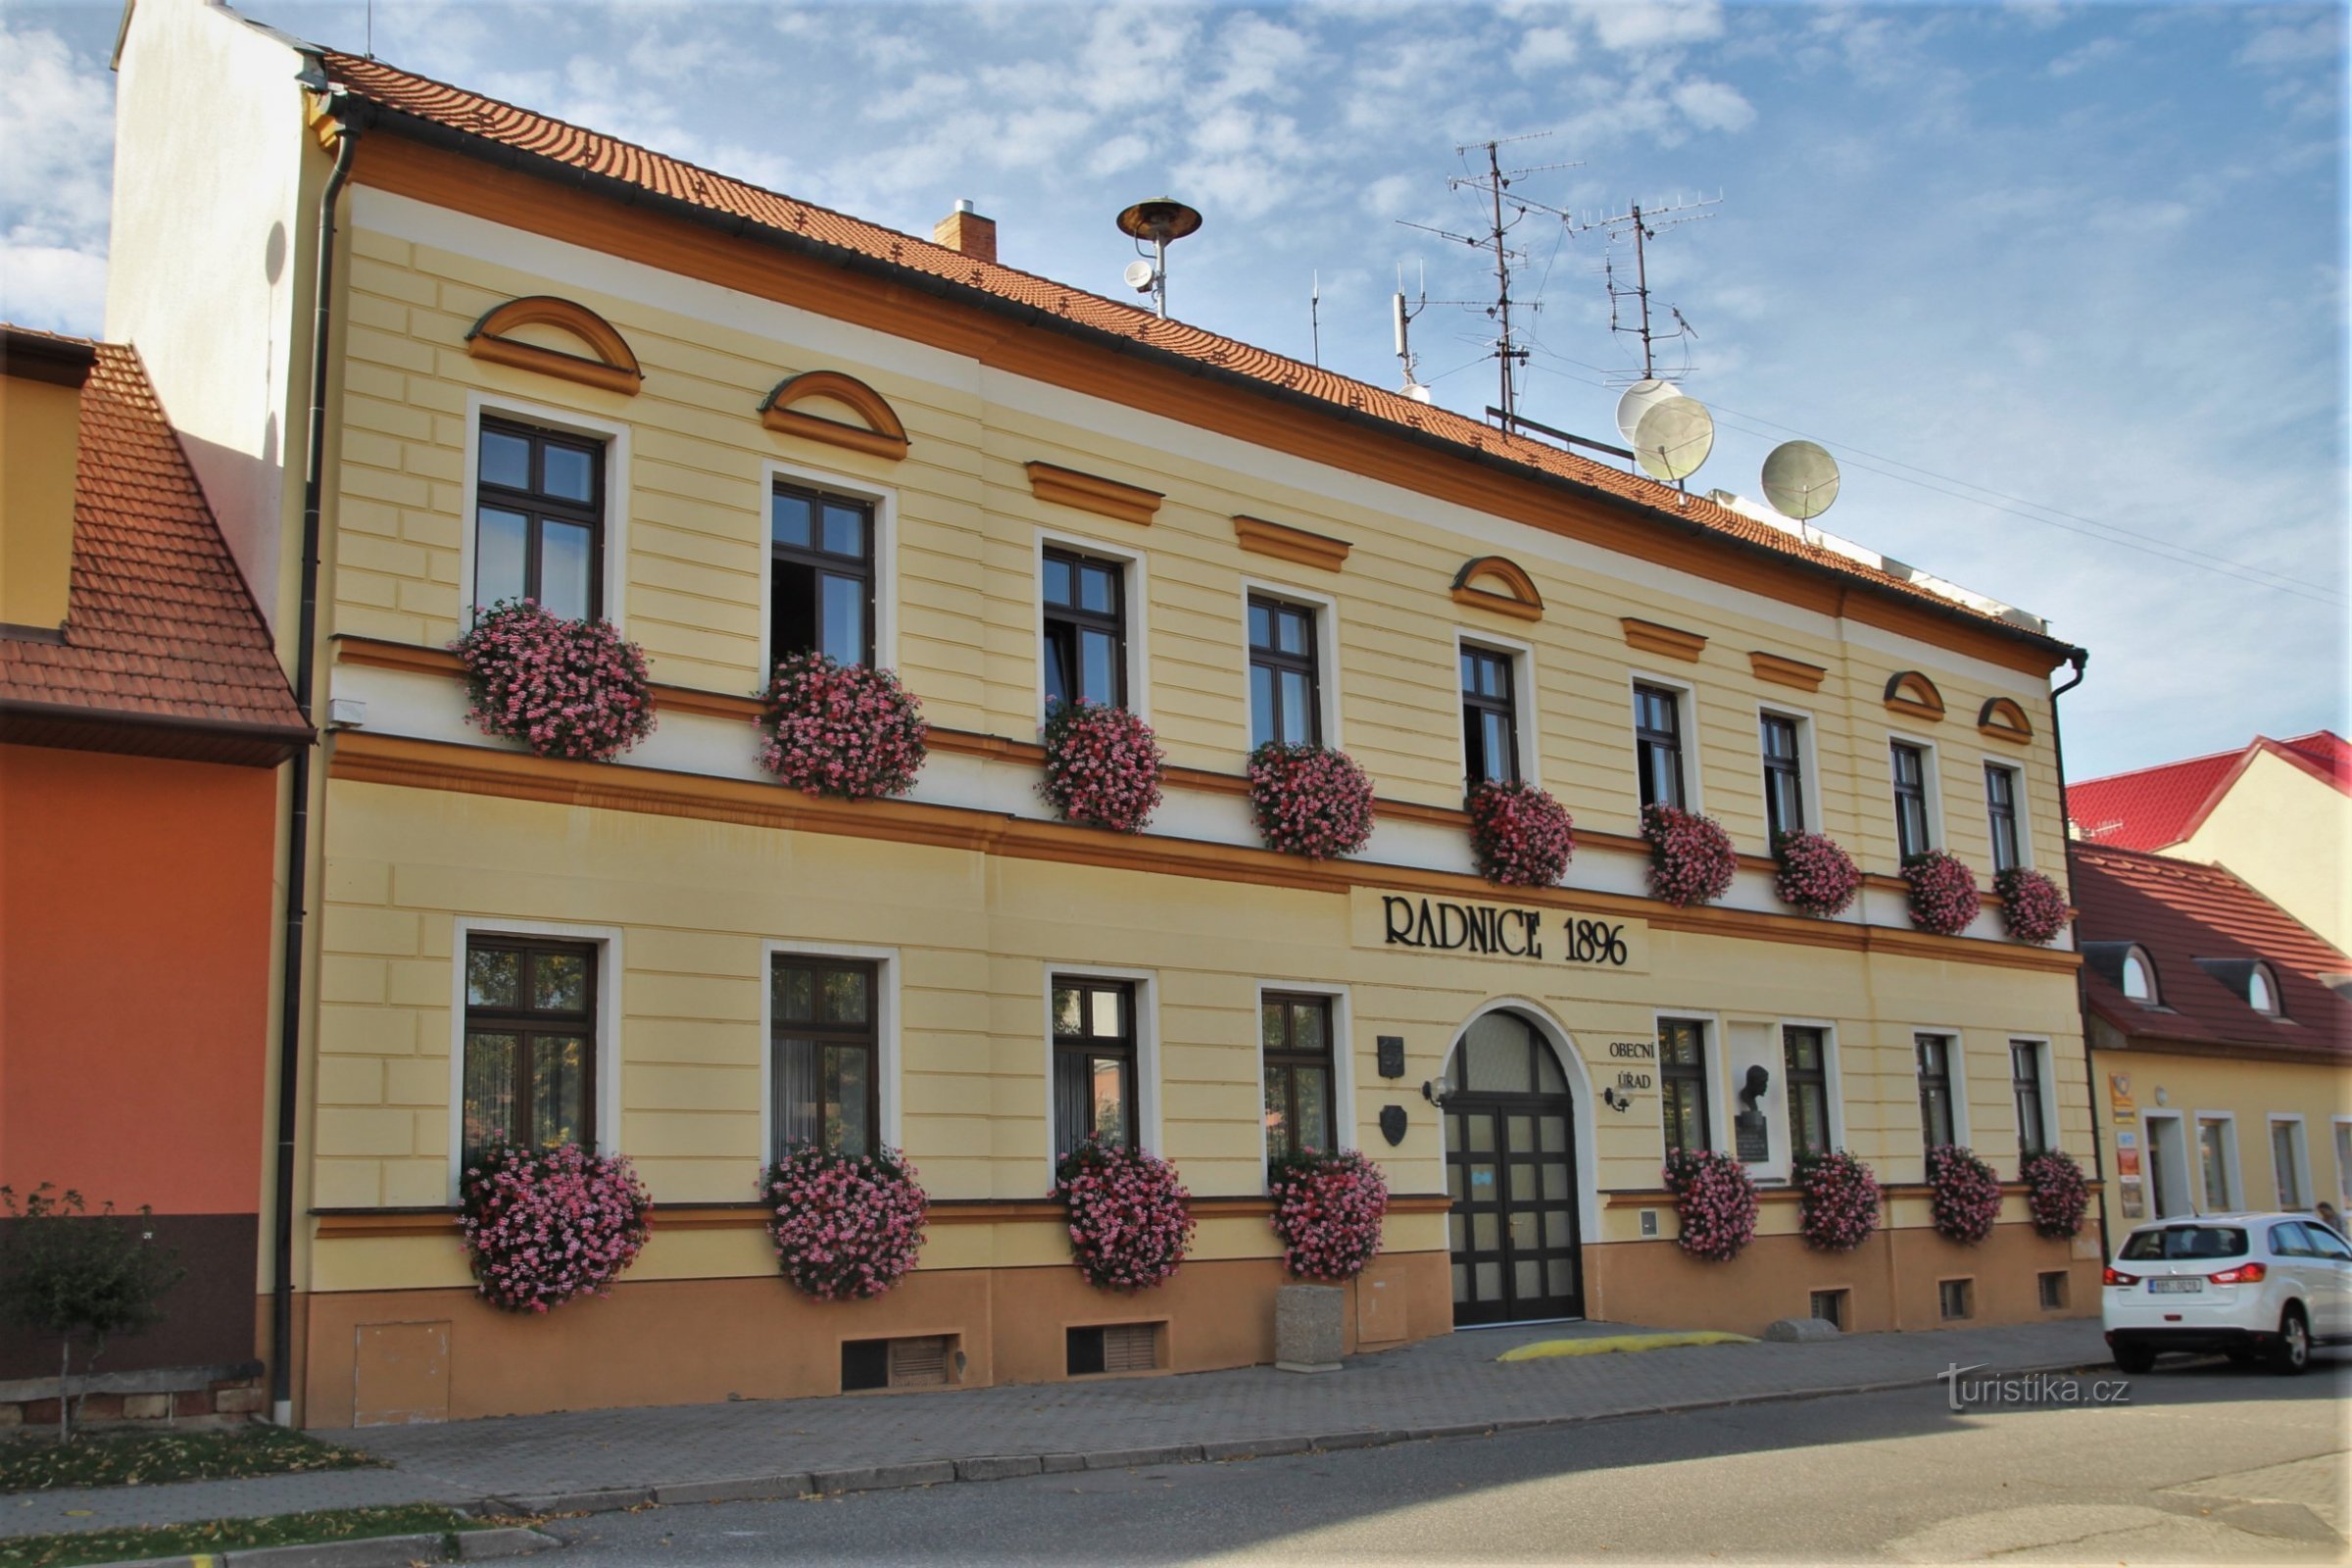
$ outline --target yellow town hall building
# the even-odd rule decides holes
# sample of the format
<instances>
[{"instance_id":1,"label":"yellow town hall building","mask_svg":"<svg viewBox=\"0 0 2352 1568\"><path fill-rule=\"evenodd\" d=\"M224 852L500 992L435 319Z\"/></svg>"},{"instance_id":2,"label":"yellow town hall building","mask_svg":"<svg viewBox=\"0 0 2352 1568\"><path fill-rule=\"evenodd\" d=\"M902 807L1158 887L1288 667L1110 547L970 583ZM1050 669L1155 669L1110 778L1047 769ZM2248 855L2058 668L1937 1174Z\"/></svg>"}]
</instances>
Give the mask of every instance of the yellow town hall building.
<instances>
[{"instance_id":1,"label":"yellow town hall building","mask_svg":"<svg viewBox=\"0 0 2352 1568\"><path fill-rule=\"evenodd\" d=\"M960 213L929 243L375 63L309 48L194 0L139 0L123 36L110 335L138 344L326 731L307 777L287 1216L290 1397L308 1426L837 1391L847 1343L921 1340L967 1385L1067 1377L1072 1333L1105 1332L1127 1367L1182 1370L1270 1359L1280 1264L1264 1191L1269 1130L1330 1136L1380 1160L1394 1196L1381 1260L1348 1289L1348 1349L1372 1349L1481 1322L1573 1316L1740 1330L1821 1310L1866 1332L2088 1311L2097 1243L2036 1238L2015 1181L2029 1142L2094 1162L2073 951L2010 941L1993 906L1953 938L1916 929L1896 870L1915 848L2065 872L2050 673L2076 652L2034 623L1672 487L997 264L993 224ZM529 1033L578 1042L550 1094L581 1140L631 1155L657 1201L649 1247L609 1298L518 1319L475 1299L454 1222L458 1150L508 1094L487 1042ZM848 1054L835 1113L913 1160L935 1203L919 1270L877 1301L814 1303L779 1282L754 1182L807 1109L786 1087L790 1043L815 1027ZM650 657L660 728L616 763L550 761L475 731L450 645L476 604L515 593L611 621ZM933 755L908 799L844 804L790 792L758 767L755 694L776 657L808 645L894 668L924 705ZM1201 1220L1192 1258L1166 1287L1113 1296L1083 1281L1047 1190L1073 1121L1055 1072L1072 1052L1116 1070L1119 1131L1177 1165ZM1140 836L1061 823L1039 799L1039 727L1049 693L1102 696L1149 719L1170 759L1166 802ZM1319 863L1260 848L1244 794L1243 760L1270 732L1346 748L1377 785L1378 828L1360 855ZM1578 849L1561 887L1498 888L1475 875L1462 805L1474 772L1538 782L1574 813ZM1671 1102L1682 1138L1740 1154L1765 1193L1757 1241L1729 1264L1685 1255L1661 1174ZM1885 1229L1854 1253L1809 1251L1787 1181L1794 1138L1869 1160L1889 1192ZM1650 897L1637 820L1644 791L1717 817L1742 853L1729 895L1686 909ZM2000 1225L1975 1248L1936 1235L1922 1183L1931 1139L1974 1146L2008 1184ZM1855 907L1825 920L1777 901L1773 827L1827 832L1870 873ZM314 323L323 323L321 448L307 440ZM306 621L302 540L314 467L319 565ZM841 1005L802 1025L811 988Z\"/></svg>"}]
</instances>

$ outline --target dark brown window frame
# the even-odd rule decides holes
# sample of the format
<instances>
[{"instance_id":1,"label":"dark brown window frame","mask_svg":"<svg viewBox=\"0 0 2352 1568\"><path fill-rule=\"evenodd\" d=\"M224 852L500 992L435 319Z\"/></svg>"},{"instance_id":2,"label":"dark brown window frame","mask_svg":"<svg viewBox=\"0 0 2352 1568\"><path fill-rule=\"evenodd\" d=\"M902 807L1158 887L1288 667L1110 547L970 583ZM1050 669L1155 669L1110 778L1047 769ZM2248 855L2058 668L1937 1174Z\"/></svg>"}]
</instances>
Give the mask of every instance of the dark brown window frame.
<instances>
[{"instance_id":1,"label":"dark brown window frame","mask_svg":"<svg viewBox=\"0 0 2352 1568\"><path fill-rule=\"evenodd\" d=\"M1925 1145L1928 1150L1954 1145L1959 1133L1953 1099L1952 1057L1959 1048L1958 1036L1922 1032L1914 1035L1916 1072ZM1940 1118L1930 1096L1933 1090L1941 1091ZM1935 1071L1930 1070L1931 1046L1937 1065Z\"/></svg>"},{"instance_id":2,"label":"dark brown window frame","mask_svg":"<svg viewBox=\"0 0 2352 1568\"><path fill-rule=\"evenodd\" d=\"M1314 605L1252 590L1247 597L1246 626L1251 693L1250 707L1252 748L1267 741L1282 741L1288 712L1283 694L1283 673L1303 674L1307 689L1303 745L1322 744L1320 649L1321 608ZM1301 616L1305 623L1304 654L1296 656L1279 648L1283 616ZM1262 667L1272 672L1270 687L1271 707L1262 729L1255 695L1255 670ZM1258 610L1269 612L1272 646L1258 643L1251 624Z\"/></svg>"},{"instance_id":3,"label":"dark brown window frame","mask_svg":"<svg viewBox=\"0 0 2352 1568\"><path fill-rule=\"evenodd\" d=\"M1828 1068L1831 1049L1831 1031L1819 1025L1783 1025L1784 1067L1790 1153L1792 1158L1831 1152L1836 1143L1832 1125ZM1819 1148L1808 1147L1801 1141L1801 1122L1797 1112L1800 1096L1809 1094L1818 1108ZM1795 1049L1798 1035L1810 1035L1815 1049L1815 1065L1810 1068L1799 1067Z\"/></svg>"},{"instance_id":4,"label":"dark brown window frame","mask_svg":"<svg viewBox=\"0 0 2352 1568\"><path fill-rule=\"evenodd\" d=\"M815 977L812 996L826 971L860 972L866 980L866 1021L856 1025L782 1018L771 1003L767 1045L769 1068L769 1160L779 1159L797 1143L812 1143L836 1153L820 1131L815 1139L793 1140L788 1127L792 1075L782 1049L791 1041L804 1040L815 1046L862 1046L866 1054L864 1108L868 1148L860 1152L871 1154L885 1143L881 1117L882 1050L881 1038L882 967L880 960L813 954L771 952L765 979L772 1000L777 973L784 970L804 970ZM821 1054L812 1051L807 1072L822 1074ZM823 1101L821 1082L812 1098L821 1119Z\"/></svg>"},{"instance_id":5,"label":"dark brown window frame","mask_svg":"<svg viewBox=\"0 0 2352 1568\"><path fill-rule=\"evenodd\" d=\"M1063 693L1075 701L1082 690L1084 631L1099 631L1112 638L1114 693L1106 706L1129 708L1129 570L1132 563L1117 557L1093 553L1077 547L1051 543L1044 546L1040 558L1040 596L1044 656L1050 670L1060 675ZM1078 585L1083 567L1105 570L1111 579L1114 603L1109 613L1080 609ZM1056 563L1070 567L1073 603L1058 606L1046 596L1045 566ZM1050 706L1054 682L1050 676L1044 683Z\"/></svg>"},{"instance_id":6,"label":"dark brown window frame","mask_svg":"<svg viewBox=\"0 0 2352 1568\"><path fill-rule=\"evenodd\" d=\"M462 1142L468 1117L465 1094L472 1038L478 1033L513 1034L517 1041L510 1089L514 1103L529 1114L533 1042L544 1035L583 1038L581 1100L583 1125L575 1142L591 1152L599 1147L601 943L482 931L467 933L459 956L461 985L466 987L461 1033L459 1128ZM533 961L540 954L583 956L582 993L586 1005L577 1011L474 1004L465 972L474 952L514 952L520 956L515 981L517 999L531 997ZM539 1142L531 1128L505 1128L510 1141L527 1146ZM460 1159L469 1158L475 1150L460 1148Z\"/></svg>"},{"instance_id":7,"label":"dark brown window frame","mask_svg":"<svg viewBox=\"0 0 2352 1568\"><path fill-rule=\"evenodd\" d=\"M1984 764L1987 815L1992 855L1992 868L1995 873L2024 866L2023 842L2018 814L2018 804L2022 780L2020 770L2007 764L1987 760Z\"/></svg>"},{"instance_id":8,"label":"dark brown window frame","mask_svg":"<svg viewBox=\"0 0 2352 1568\"><path fill-rule=\"evenodd\" d=\"M2017 1115L2021 1162L2050 1151L2047 1105L2043 1096L2043 1042L2029 1040L2010 1041L2013 1098Z\"/></svg>"},{"instance_id":9,"label":"dark brown window frame","mask_svg":"<svg viewBox=\"0 0 2352 1568\"><path fill-rule=\"evenodd\" d=\"M540 579L543 530L546 520L587 527L590 543L587 617L604 618L604 606L609 443L605 438L579 434L485 413L478 420L474 436L476 478L471 526L474 538L472 597L482 609L491 602L481 599L481 513L485 505L526 516L522 597L544 605L543 584ZM588 504L546 493L543 488L515 488L492 482L481 472L480 447L484 437L494 434L521 440L530 445L530 466L534 485L544 485L545 450L551 445L582 452L589 456L593 498Z\"/></svg>"},{"instance_id":10,"label":"dark brown window frame","mask_svg":"<svg viewBox=\"0 0 2352 1568\"><path fill-rule=\"evenodd\" d=\"M823 577L830 576L857 581L862 586L863 623L859 662L871 665L876 662L879 577L878 528L881 506L872 498L778 476L771 478L768 534L768 667L792 653L821 650L826 642ZM814 572L818 578L812 611L815 643L805 648L784 646L779 624L784 608L778 579L780 564ZM855 558L821 548L824 506L837 506L857 510L861 515L862 554ZM778 542L774 536L773 500L790 495L811 505L811 544L805 548Z\"/></svg>"},{"instance_id":11,"label":"dark brown window frame","mask_svg":"<svg viewBox=\"0 0 2352 1568\"><path fill-rule=\"evenodd\" d=\"M1633 685L1638 792L1643 808L1655 804L1686 808L1690 799L1683 742L1684 723L1683 689L1650 681L1636 680ZM1668 760L1673 799L1661 799L1652 762L1658 757ZM1647 721L1645 704L1662 701L1669 725L1663 729Z\"/></svg>"},{"instance_id":12,"label":"dark brown window frame","mask_svg":"<svg viewBox=\"0 0 2352 1568\"><path fill-rule=\"evenodd\" d=\"M1143 986L1134 979L1054 972L1049 977L1049 1028L1053 1056L1054 1153L1056 1164L1095 1129L1091 1085L1094 1061L1114 1058L1120 1063L1126 1102L1126 1149L1142 1148L1143 1100L1140 1004ZM1067 987L1086 995L1113 991L1121 997L1122 1032L1112 1037L1090 1034L1064 1035L1054 1029L1055 995ZM1091 1029L1092 1004L1081 1004L1082 1023ZM1078 1095L1084 1095L1085 1116L1078 1115Z\"/></svg>"},{"instance_id":13,"label":"dark brown window frame","mask_svg":"<svg viewBox=\"0 0 2352 1568\"><path fill-rule=\"evenodd\" d=\"M1270 1085L1274 1068L1321 1067L1325 1072L1324 1125L1330 1129L1333 1148L1321 1152L1332 1152L1345 1145L1345 1131L1339 1120L1337 1012L1329 994L1269 990L1259 993L1262 1068ZM1322 1014L1324 1046L1320 1050L1297 1047L1296 1007L1308 1007ZM1288 1140L1300 1123L1298 1080L1295 1071L1287 1075L1283 1119L1284 1136ZM1264 1046L1264 1009L1278 1006L1283 1008L1283 1047ZM1266 1128L1269 1162L1295 1151L1276 1150L1274 1129Z\"/></svg>"},{"instance_id":14,"label":"dark brown window frame","mask_svg":"<svg viewBox=\"0 0 2352 1568\"><path fill-rule=\"evenodd\" d=\"M1676 1107L1694 1096L1700 1145L1692 1153L1712 1149L1711 1096L1708 1075L1707 1025L1703 1019L1662 1018L1658 1020L1658 1071L1665 1149L1669 1154L1682 1146L1674 1142L1678 1120ZM1696 1063L1678 1062L1667 1043L1668 1031L1688 1028L1696 1041Z\"/></svg>"},{"instance_id":15,"label":"dark brown window frame","mask_svg":"<svg viewBox=\"0 0 2352 1568\"><path fill-rule=\"evenodd\" d=\"M1776 844L1782 834L1804 831L1806 822L1802 720L1791 715L1766 710L1760 714L1759 737L1769 842ZM1774 752L1775 729L1786 732L1788 749L1785 755ZM1785 807L1783 800L1784 783L1790 798Z\"/></svg>"},{"instance_id":16,"label":"dark brown window frame","mask_svg":"<svg viewBox=\"0 0 2352 1568\"><path fill-rule=\"evenodd\" d=\"M1898 856L1903 861L1934 849L1934 816L1930 808L1928 789L1934 770L1931 749L1914 742L1895 740L1890 741L1890 761ZM1903 766L1906 757L1916 762L1916 777L1906 780ZM1911 811L1916 809L1917 827L1914 833Z\"/></svg>"},{"instance_id":17,"label":"dark brown window frame","mask_svg":"<svg viewBox=\"0 0 2352 1568\"><path fill-rule=\"evenodd\" d=\"M1513 783L1523 778L1517 655L1514 651L1464 640L1457 644L1457 681L1462 710L1465 779L1468 789L1491 779ZM1484 715L1499 716L1505 737L1501 772L1496 772L1486 753ZM1499 670L1501 691L1498 695L1479 691L1476 671L1489 667Z\"/></svg>"}]
</instances>

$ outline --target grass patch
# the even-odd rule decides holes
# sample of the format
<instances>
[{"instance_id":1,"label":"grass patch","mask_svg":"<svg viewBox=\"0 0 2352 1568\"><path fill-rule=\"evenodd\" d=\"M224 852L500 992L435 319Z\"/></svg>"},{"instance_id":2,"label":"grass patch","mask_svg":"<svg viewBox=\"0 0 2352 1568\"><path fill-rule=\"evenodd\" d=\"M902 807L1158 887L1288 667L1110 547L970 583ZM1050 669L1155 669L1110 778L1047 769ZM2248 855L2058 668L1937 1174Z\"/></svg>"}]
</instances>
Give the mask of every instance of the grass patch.
<instances>
[{"instance_id":1,"label":"grass patch","mask_svg":"<svg viewBox=\"0 0 2352 1568\"><path fill-rule=\"evenodd\" d=\"M0 1493L92 1487L151 1485L185 1481L246 1478L315 1471L378 1466L384 1462L370 1454L322 1443L284 1428L256 1423L236 1428L103 1433L80 1437L62 1446L50 1439L26 1435L0 1444Z\"/></svg>"},{"instance_id":2,"label":"grass patch","mask_svg":"<svg viewBox=\"0 0 2352 1568\"><path fill-rule=\"evenodd\" d=\"M1638 1351L1683 1347L1756 1343L1750 1338L1718 1331L1681 1331L1542 1341L1516 1347L1495 1358L1502 1363L1556 1357Z\"/></svg>"},{"instance_id":3,"label":"grass patch","mask_svg":"<svg viewBox=\"0 0 2352 1568\"><path fill-rule=\"evenodd\" d=\"M30 1537L0 1538L0 1568L62 1568L144 1558L416 1534L451 1535L489 1527L486 1522L440 1504L412 1504L393 1507L353 1508L154 1527L130 1527Z\"/></svg>"}]
</instances>

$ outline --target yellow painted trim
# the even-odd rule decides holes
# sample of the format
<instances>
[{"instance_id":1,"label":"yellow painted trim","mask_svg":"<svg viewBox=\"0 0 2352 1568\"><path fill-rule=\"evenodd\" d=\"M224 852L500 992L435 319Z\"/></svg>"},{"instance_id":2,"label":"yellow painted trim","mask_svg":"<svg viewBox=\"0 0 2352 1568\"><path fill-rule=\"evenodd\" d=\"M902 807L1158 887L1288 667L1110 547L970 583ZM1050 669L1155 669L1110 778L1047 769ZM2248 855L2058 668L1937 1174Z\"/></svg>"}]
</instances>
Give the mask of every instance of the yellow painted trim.
<instances>
[{"instance_id":1,"label":"yellow painted trim","mask_svg":"<svg viewBox=\"0 0 2352 1568\"><path fill-rule=\"evenodd\" d=\"M1034 494L1038 499L1139 524L1150 524L1164 498L1162 493L1032 460L1024 466Z\"/></svg>"},{"instance_id":2,"label":"yellow painted trim","mask_svg":"<svg viewBox=\"0 0 2352 1568\"><path fill-rule=\"evenodd\" d=\"M1517 1347L1494 1358L1498 1362L1516 1362L1551 1358L1641 1351L1673 1348L1757 1343L1748 1337L1718 1331L1676 1331L1668 1332L1543 1341Z\"/></svg>"},{"instance_id":3,"label":"yellow painted trim","mask_svg":"<svg viewBox=\"0 0 2352 1568\"><path fill-rule=\"evenodd\" d=\"M1637 649L1693 662L1699 661L1708 640L1705 636L1635 617L1620 617L1626 643Z\"/></svg>"},{"instance_id":4,"label":"yellow painted trim","mask_svg":"<svg viewBox=\"0 0 2352 1568\"><path fill-rule=\"evenodd\" d=\"M1756 649L1750 653L1751 672L1760 680L1788 686L1807 692L1818 691L1827 673L1825 667Z\"/></svg>"},{"instance_id":5,"label":"yellow painted trim","mask_svg":"<svg viewBox=\"0 0 2352 1568\"><path fill-rule=\"evenodd\" d=\"M1244 514L1233 515L1236 538L1243 550L1323 569L1339 571L1352 550L1348 542Z\"/></svg>"}]
</instances>

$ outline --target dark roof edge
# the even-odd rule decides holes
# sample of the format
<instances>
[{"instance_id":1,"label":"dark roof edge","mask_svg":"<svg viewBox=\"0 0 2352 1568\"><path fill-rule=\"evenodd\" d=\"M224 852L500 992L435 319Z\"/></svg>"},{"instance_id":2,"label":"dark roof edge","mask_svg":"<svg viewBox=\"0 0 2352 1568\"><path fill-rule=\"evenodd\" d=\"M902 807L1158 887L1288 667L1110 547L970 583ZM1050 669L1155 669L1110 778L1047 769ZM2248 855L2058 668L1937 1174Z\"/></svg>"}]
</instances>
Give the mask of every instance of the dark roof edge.
<instances>
[{"instance_id":1,"label":"dark roof edge","mask_svg":"<svg viewBox=\"0 0 2352 1568\"><path fill-rule=\"evenodd\" d=\"M316 741L316 733L309 725L210 718L189 714L115 709L0 696L0 742L150 755L170 755L175 749L218 749L273 763ZM103 744L110 734L120 735L127 744Z\"/></svg>"},{"instance_id":2,"label":"dark roof edge","mask_svg":"<svg viewBox=\"0 0 2352 1568\"><path fill-rule=\"evenodd\" d=\"M1078 322L1042 309L977 291L944 278L631 184L387 106L347 87L342 96L359 106L367 121L422 142L597 194L625 205L641 206L740 238L750 239L956 303L1082 339L1108 350L1405 441L1657 522L1671 523L1691 537L1835 582L2052 654L2054 666L2084 651L2071 643L1749 542L1653 507L1440 436ZM349 118L352 109L338 106L337 114Z\"/></svg>"}]
</instances>

